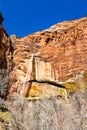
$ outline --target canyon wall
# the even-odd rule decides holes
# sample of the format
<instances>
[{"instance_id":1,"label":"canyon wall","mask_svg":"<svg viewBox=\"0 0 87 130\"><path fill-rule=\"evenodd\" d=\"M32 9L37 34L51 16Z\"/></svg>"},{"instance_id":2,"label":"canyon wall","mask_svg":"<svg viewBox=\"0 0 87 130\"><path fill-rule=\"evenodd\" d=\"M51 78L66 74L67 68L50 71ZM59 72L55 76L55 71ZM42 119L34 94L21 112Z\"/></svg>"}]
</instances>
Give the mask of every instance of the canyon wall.
<instances>
[{"instance_id":1,"label":"canyon wall","mask_svg":"<svg viewBox=\"0 0 87 130\"><path fill-rule=\"evenodd\" d=\"M22 95L26 95L30 92L25 92L31 89L28 88L34 88L29 82L35 81L38 82L42 82L42 81L50 83L56 83L56 85L60 84L59 87L64 87L66 81L67 82L75 82L76 78L83 77L84 73L87 69L87 19L86 17L81 19L72 21L67 21L55 25L46 30L40 31L23 38L17 38L16 36L12 36L10 37L12 44L13 49L14 47L13 54L13 62L14 66L11 72L10 77L11 80L10 85L10 93L12 93L12 94L16 92L21 93L25 93ZM40 87L39 88L36 87L38 90ZM22 87L25 86L27 87Z\"/></svg>"},{"instance_id":2,"label":"canyon wall","mask_svg":"<svg viewBox=\"0 0 87 130\"><path fill-rule=\"evenodd\" d=\"M19 38L15 35L8 37L7 33L0 23L0 129L3 130L51 130L86 130L87 128L87 86L87 17L84 18L76 20L59 23L45 30L31 34L23 38Z\"/></svg>"},{"instance_id":3,"label":"canyon wall","mask_svg":"<svg viewBox=\"0 0 87 130\"><path fill-rule=\"evenodd\" d=\"M10 43L7 32L5 30L1 24L0 27L0 96L2 97L6 97L9 85L9 75L11 68L11 56L10 47Z\"/></svg>"}]
</instances>

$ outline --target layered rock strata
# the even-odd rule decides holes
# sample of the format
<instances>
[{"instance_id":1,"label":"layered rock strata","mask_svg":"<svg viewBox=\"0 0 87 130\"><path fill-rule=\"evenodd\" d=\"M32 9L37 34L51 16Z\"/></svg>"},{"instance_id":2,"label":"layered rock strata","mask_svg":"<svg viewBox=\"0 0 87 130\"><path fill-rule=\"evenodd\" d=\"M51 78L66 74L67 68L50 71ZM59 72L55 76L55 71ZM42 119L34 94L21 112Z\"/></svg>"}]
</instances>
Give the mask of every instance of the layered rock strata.
<instances>
[{"instance_id":1,"label":"layered rock strata","mask_svg":"<svg viewBox=\"0 0 87 130\"><path fill-rule=\"evenodd\" d=\"M30 35L23 38L18 38L14 35L9 38L6 32L0 23L0 130L34 130L77 130L86 130L87 128L87 86L87 17L77 20L67 21L55 25L46 30L41 31ZM2 98L7 98L7 100L3 100Z\"/></svg>"},{"instance_id":2,"label":"layered rock strata","mask_svg":"<svg viewBox=\"0 0 87 130\"><path fill-rule=\"evenodd\" d=\"M30 82L36 81L37 82L38 82L42 81L50 83L49 82L58 84L65 84L65 82L75 82L76 79L79 78L83 77L84 73L84 72L87 68L87 17L77 20L70 21L66 21L62 23L57 24L53 26L48 29L35 33L23 38L17 38L16 36L12 36L10 37L12 44L13 49L14 47L13 56L13 62L14 66L10 74L10 80L11 78L10 87L10 91L8 92L12 93L17 92L26 96L30 88L34 88ZM62 88L64 87L61 85L61 89ZM39 86L38 84L38 88L40 88Z\"/></svg>"}]
</instances>

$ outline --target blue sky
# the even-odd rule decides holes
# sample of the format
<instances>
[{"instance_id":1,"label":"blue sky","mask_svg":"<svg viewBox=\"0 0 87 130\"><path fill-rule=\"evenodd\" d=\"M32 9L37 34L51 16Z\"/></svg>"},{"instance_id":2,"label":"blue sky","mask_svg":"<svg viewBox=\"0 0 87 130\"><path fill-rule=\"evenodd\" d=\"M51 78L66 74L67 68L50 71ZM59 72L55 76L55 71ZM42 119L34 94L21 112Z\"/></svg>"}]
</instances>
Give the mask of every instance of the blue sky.
<instances>
[{"instance_id":1,"label":"blue sky","mask_svg":"<svg viewBox=\"0 0 87 130\"><path fill-rule=\"evenodd\" d=\"M9 35L14 34L15 34L19 37L23 36L22 37L34 32L45 29L51 26L52 25L62 21L76 19L83 17L87 14L87 0L0 0L0 10L2 13L5 19L3 25L7 31Z\"/></svg>"}]
</instances>

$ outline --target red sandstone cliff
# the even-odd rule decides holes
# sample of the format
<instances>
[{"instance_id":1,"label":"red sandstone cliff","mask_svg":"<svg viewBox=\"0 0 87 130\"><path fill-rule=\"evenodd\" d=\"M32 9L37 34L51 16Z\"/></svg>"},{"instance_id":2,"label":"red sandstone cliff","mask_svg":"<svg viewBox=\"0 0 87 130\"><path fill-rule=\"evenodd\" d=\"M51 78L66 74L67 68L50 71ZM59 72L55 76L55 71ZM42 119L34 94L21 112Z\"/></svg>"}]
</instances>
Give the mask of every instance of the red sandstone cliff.
<instances>
[{"instance_id":1,"label":"red sandstone cliff","mask_svg":"<svg viewBox=\"0 0 87 130\"><path fill-rule=\"evenodd\" d=\"M64 83L67 82L74 82L77 77L81 77L83 73L87 68L87 17L78 20L68 21L67 21L60 23L57 24L47 29L30 35L23 38L17 38L16 36L12 36L10 37L12 44L13 49L14 47L13 54L13 62L14 66L10 74L10 80L11 78L10 87L10 93L16 92L20 93L21 90L24 89L24 93L29 90L29 82L30 80L41 81L48 82L46 81L54 82L58 84ZM34 84L32 87L35 89L35 86L39 86ZM24 86L23 83L27 87L22 87ZM38 87L36 87L36 88L38 92ZM33 55L33 59L31 58ZM31 68L30 69L30 70L27 69Z\"/></svg>"},{"instance_id":2,"label":"red sandstone cliff","mask_svg":"<svg viewBox=\"0 0 87 130\"><path fill-rule=\"evenodd\" d=\"M4 129L13 130L33 130L31 129L37 130L41 129L50 130L61 130L59 129L68 130L78 130L76 129L83 130L87 130L87 115L86 117L87 109L86 111L87 105L87 17L77 20L67 21L57 24L53 26L48 29L30 35L23 38L17 38L15 35L8 38L8 36L2 25L0 24L0 130L6 130ZM1 98L6 98L6 95L9 100L3 101ZM28 98L20 98L23 96Z\"/></svg>"},{"instance_id":3,"label":"red sandstone cliff","mask_svg":"<svg viewBox=\"0 0 87 130\"><path fill-rule=\"evenodd\" d=\"M6 89L7 87L9 91L9 95L13 95L16 92L25 96L30 96L30 97L39 95L43 95L43 93L47 93L47 95L48 95L50 87L52 88L52 92L53 90L55 96L55 91L58 89L52 86L55 86L67 89L65 83L74 83L78 77L84 77L84 72L86 76L87 65L87 17L80 19L79 20L67 21L60 23L57 24L47 29L30 35L23 38L18 38L15 36L11 36L9 41L8 35L2 26L1 24L0 27L0 70L1 76L0 74L1 84L1 93L8 90ZM46 89L49 88L47 92L44 91L44 83L49 85L45 85ZM69 87L70 90L73 87ZM85 81L87 77L85 76Z\"/></svg>"}]
</instances>

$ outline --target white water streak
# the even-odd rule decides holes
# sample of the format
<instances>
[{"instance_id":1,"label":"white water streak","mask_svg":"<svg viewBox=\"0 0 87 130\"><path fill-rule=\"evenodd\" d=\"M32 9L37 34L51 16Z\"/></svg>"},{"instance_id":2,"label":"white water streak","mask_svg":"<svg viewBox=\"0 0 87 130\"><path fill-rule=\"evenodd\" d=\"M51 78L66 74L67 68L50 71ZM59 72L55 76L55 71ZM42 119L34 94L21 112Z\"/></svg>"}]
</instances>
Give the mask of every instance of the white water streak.
<instances>
[{"instance_id":1,"label":"white water streak","mask_svg":"<svg viewBox=\"0 0 87 130\"><path fill-rule=\"evenodd\" d=\"M36 54L32 54L31 59L29 61L28 69L26 74L25 79L23 83L22 89L20 93L22 94L23 91L27 82L28 81L32 79L32 72L33 70L32 69L34 56Z\"/></svg>"}]
</instances>

